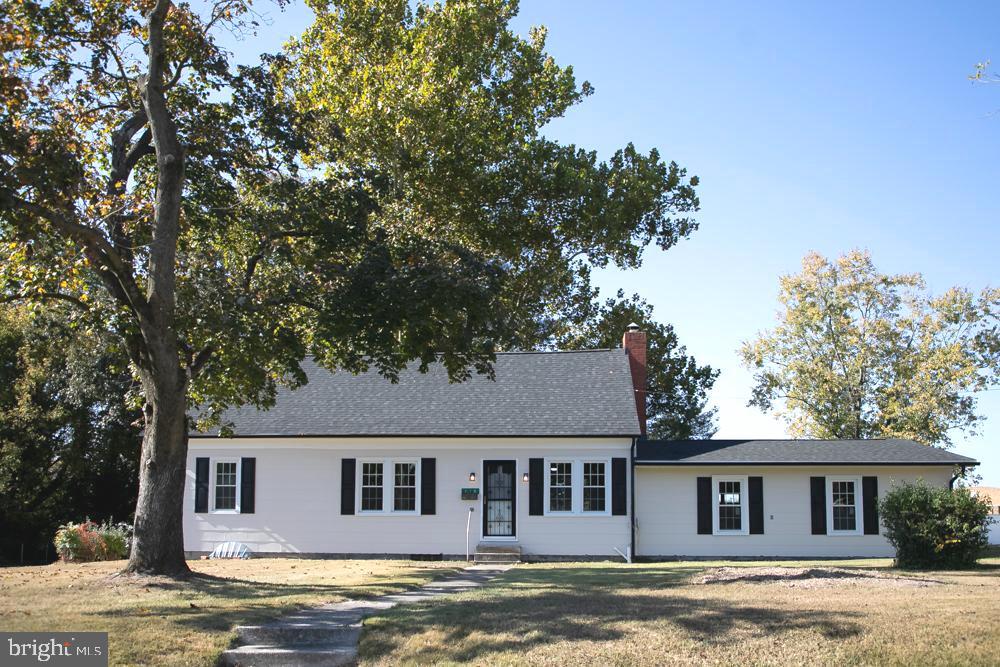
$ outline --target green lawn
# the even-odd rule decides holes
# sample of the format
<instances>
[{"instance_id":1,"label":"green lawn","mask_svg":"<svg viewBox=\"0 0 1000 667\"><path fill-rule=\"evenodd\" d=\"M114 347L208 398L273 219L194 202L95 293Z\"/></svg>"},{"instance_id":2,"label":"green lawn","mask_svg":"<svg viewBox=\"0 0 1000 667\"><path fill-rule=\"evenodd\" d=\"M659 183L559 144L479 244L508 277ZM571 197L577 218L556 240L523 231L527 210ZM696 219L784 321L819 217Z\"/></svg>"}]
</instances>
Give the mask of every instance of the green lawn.
<instances>
[{"instance_id":1,"label":"green lawn","mask_svg":"<svg viewBox=\"0 0 1000 667\"><path fill-rule=\"evenodd\" d=\"M1000 655L1000 559L988 559L975 571L922 573L893 571L888 560L768 563L733 562L727 563L690 562L626 565L599 563L520 565L483 589L416 607L401 608L366 622L361 647L362 664L415 663L653 665L686 663L745 664L999 664ZM836 578L815 578L816 570L834 565ZM779 565L810 570L789 579ZM707 575L726 581L701 584ZM745 581L747 574L758 575L758 581Z\"/></svg>"}]
</instances>

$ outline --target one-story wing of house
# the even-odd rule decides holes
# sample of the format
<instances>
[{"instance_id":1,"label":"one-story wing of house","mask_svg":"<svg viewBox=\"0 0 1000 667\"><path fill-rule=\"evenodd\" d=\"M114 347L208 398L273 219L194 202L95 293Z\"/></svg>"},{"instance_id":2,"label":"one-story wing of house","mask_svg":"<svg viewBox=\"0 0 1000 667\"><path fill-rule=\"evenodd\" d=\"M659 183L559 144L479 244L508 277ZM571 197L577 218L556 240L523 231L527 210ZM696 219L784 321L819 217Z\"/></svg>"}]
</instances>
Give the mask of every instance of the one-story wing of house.
<instances>
[{"instance_id":1,"label":"one-story wing of house","mask_svg":"<svg viewBox=\"0 0 1000 667\"><path fill-rule=\"evenodd\" d=\"M242 542L258 553L313 555L463 556L468 553L507 553L515 558L814 557L873 557L894 555L878 524L877 498L894 484L921 479L932 485L949 486L957 470L978 464L973 459L906 440L739 440L656 441L645 438L646 335L631 326L620 349L563 352L498 353L494 380L479 375L463 383L450 383L444 368L434 367L426 374L404 369L395 385L374 373L335 373L306 362L308 384L296 390L282 390L270 411L242 407L223 414L232 434L191 433L184 524L185 549L191 554L204 554L226 541Z\"/></svg>"}]
</instances>

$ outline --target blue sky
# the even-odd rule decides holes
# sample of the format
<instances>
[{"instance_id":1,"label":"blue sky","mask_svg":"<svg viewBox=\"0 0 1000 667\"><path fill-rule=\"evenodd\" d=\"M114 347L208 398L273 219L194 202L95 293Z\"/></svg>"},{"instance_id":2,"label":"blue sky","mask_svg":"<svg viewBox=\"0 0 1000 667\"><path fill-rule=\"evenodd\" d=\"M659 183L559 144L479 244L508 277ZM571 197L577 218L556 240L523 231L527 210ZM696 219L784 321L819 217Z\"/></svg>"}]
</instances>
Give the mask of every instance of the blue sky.
<instances>
[{"instance_id":1,"label":"blue sky","mask_svg":"<svg viewBox=\"0 0 1000 667\"><path fill-rule=\"evenodd\" d=\"M975 63L990 57L1000 64L1000 3L704 3L525 0L514 27L522 33L535 24L549 27L549 50L560 64L572 64L579 79L592 82L597 92L545 131L550 137L594 149L604 157L631 140L641 149L656 148L701 178L701 229L670 251L650 250L639 272L602 271L597 280L604 292L638 292L654 305L659 319L672 323L692 354L722 371L711 400L719 407L719 437L782 437L783 424L747 405L752 381L735 354L739 344L775 322L779 275L797 271L803 255L812 249L831 257L855 247L867 248L883 272L921 272L935 293L957 284L975 289L1000 285L1000 86L972 85L967 79ZM980 437L955 436L956 451L980 459L984 482L1000 487L1000 390L980 395L980 408L989 417ZM271 49L309 24L308 10L299 4L283 13L272 11L274 22L260 38L232 46L241 60Z\"/></svg>"}]
</instances>

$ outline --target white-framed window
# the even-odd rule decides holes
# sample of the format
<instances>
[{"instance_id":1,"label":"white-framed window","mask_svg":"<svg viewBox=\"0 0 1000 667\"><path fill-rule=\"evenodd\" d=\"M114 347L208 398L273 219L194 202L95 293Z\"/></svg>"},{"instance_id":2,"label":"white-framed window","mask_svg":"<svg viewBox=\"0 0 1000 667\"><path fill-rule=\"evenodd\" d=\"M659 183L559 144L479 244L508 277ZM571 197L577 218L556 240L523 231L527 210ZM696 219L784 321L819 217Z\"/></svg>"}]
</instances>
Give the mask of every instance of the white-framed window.
<instances>
[{"instance_id":1,"label":"white-framed window","mask_svg":"<svg viewBox=\"0 0 1000 667\"><path fill-rule=\"evenodd\" d=\"M409 512L416 511L416 490L417 464L413 462L394 462L393 512Z\"/></svg>"},{"instance_id":2,"label":"white-framed window","mask_svg":"<svg viewBox=\"0 0 1000 667\"><path fill-rule=\"evenodd\" d=\"M606 483L607 467L605 461L583 461L583 504L582 511L587 512L605 512L607 503L607 487Z\"/></svg>"},{"instance_id":3,"label":"white-framed window","mask_svg":"<svg viewBox=\"0 0 1000 667\"><path fill-rule=\"evenodd\" d=\"M552 513L564 512L569 513L573 511L573 461L553 461L548 464L548 478L549 482L548 501L548 511Z\"/></svg>"},{"instance_id":4,"label":"white-framed window","mask_svg":"<svg viewBox=\"0 0 1000 667\"><path fill-rule=\"evenodd\" d=\"M863 527L862 486L860 477L827 477L827 531L829 535L858 535L863 533Z\"/></svg>"},{"instance_id":5,"label":"white-framed window","mask_svg":"<svg viewBox=\"0 0 1000 667\"><path fill-rule=\"evenodd\" d=\"M361 484L360 511L365 512L382 512L384 508L384 461L367 461L361 463Z\"/></svg>"},{"instance_id":6,"label":"white-framed window","mask_svg":"<svg viewBox=\"0 0 1000 667\"><path fill-rule=\"evenodd\" d=\"M420 498L420 467L418 459L398 459L362 459L358 461L360 468L359 483L357 487L357 506L360 514L419 514Z\"/></svg>"},{"instance_id":7,"label":"white-framed window","mask_svg":"<svg viewBox=\"0 0 1000 667\"><path fill-rule=\"evenodd\" d=\"M545 514L558 516L563 515L577 516L604 515L610 514L610 459L545 459L546 474L545 483Z\"/></svg>"},{"instance_id":8,"label":"white-framed window","mask_svg":"<svg viewBox=\"0 0 1000 667\"><path fill-rule=\"evenodd\" d=\"M214 459L211 463L211 485L212 511L223 513L239 513L239 493L240 463L239 459L232 459Z\"/></svg>"},{"instance_id":9,"label":"white-framed window","mask_svg":"<svg viewBox=\"0 0 1000 667\"><path fill-rule=\"evenodd\" d=\"M748 478L744 476L712 476L713 498L713 535L749 535L748 494Z\"/></svg>"}]
</instances>

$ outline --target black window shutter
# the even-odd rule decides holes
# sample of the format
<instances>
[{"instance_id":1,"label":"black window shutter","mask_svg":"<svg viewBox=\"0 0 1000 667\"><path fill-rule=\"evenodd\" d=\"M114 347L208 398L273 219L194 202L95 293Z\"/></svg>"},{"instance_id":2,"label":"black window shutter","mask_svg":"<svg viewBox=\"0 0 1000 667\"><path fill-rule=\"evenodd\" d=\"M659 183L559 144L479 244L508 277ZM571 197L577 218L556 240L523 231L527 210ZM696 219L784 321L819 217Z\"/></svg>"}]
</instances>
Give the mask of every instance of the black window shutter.
<instances>
[{"instance_id":1,"label":"black window shutter","mask_svg":"<svg viewBox=\"0 0 1000 667\"><path fill-rule=\"evenodd\" d=\"M863 501L863 514L864 534L869 535L879 535L878 503L878 480L877 476L866 476L862 478Z\"/></svg>"},{"instance_id":2,"label":"black window shutter","mask_svg":"<svg viewBox=\"0 0 1000 667\"><path fill-rule=\"evenodd\" d=\"M436 458L421 458L421 515L432 515L436 514Z\"/></svg>"},{"instance_id":3,"label":"black window shutter","mask_svg":"<svg viewBox=\"0 0 1000 667\"><path fill-rule=\"evenodd\" d=\"M341 515L351 515L355 514L355 497L356 459L350 458L343 458L342 463L341 492Z\"/></svg>"},{"instance_id":4,"label":"black window shutter","mask_svg":"<svg viewBox=\"0 0 1000 667\"><path fill-rule=\"evenodd\" d=\"M812 534L817 535L823 535L827 534L826 500L826 481L825 477L819 476L810 478L811 500L811 516Z\"/></svg>"},{"instance_id":5,"label":"black window shutter","mask_svg":"<svg viewBox=\"0 0 1000 667\"><path fill-rule=\"evenodd\" d=\"M529 461L529 515L535 516L544 514L544 459L540 458L531 458Z\"/></svg>"},{"instance_id":6,"label":"black window shutter","mask_svg":"<svg viewBox=\"0 0 1000 667\"><path fill-rule=\"evenodd\" d=\"M763 492L763 478L759 476L750 476L748 480L749 506L749 534L764 534L764 515Z\"/></svg>"},{"instance_id":7,"label":"black window shutter","mask_svg":"<svg viewBox=\"0 0 1000 667\"><path fill-rule=\"evenodd\" d=\"M195 501L195 513L204 513L208 512L209 480L209 458L205 457L198 457L196 460L196 478Z\"/></svg>"},{"instance_id":8,"label":"black window shutter","mask_svg":"<svg viewBox=\"0 0 1000 667\"><path fill-rule=\"evenodd\" d=\"M245 457L241 459L241 478L240 513L251 514L255 513L255 465L256 459L253 457Z\"/></svg>"},{"instance_id":9,"label":"black window shutter","mask_svg":"<svg viewBox=\"0 0 1000 667\"><path fill-rule=\"evenodd\" d=\"M713 521L712 520L712 486L711 477L697 477L697 534L712 534Z\"/></svg>"},{"instance_id":10,"label":"black window shutter","mask_svg":"<svg viewBox=\"0 0 1000 667\"><path fill-rule=\"evenodd\" d=\"M612 515L627 515L627 495L626 464L627 460L624 458L613 458L611 475L612 485Z\"/></svg>"}]
</instances>

